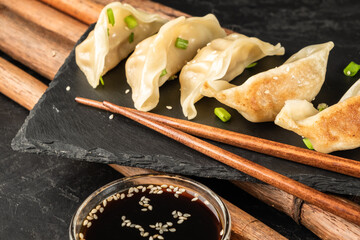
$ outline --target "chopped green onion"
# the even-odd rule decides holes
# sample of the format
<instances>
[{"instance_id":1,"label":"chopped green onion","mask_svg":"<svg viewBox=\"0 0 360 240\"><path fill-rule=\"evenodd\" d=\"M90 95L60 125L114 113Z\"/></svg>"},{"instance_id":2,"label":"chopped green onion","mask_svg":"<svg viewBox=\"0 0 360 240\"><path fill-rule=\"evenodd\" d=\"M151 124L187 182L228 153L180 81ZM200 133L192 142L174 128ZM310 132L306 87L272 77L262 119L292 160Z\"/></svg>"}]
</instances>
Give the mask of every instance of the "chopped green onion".
<instances>
[{"instance_id":1,"label":"chopped green onion","mask_svg":"<svg viewBox=\"0 0 360 240\"><path fill-rule=\"evenodd\" d=\"M129 43L132 43L134 40L134 32L132 32L129 36Z\"/></svg>"},{"instance_id":2,"label":"chopped green onion","mask_svg":"<svg viewBox=\"0 0 360 240\"><path fill-rule=\"evenodd\" d=\"M114 26L115 22L115 19L114 14L112 8L108 8L107 11L108 20L111 25Z\"/></svg>"},{"instance_id":3,"label":"chopped green onion","mask_svg":"<svg viewBox=\"0 0 360 240\"><path fill-rule=\"evenodd\" d=\"M186 49L188 46L188 40L183 39L178 37L176 40L175 45L176 47L182 49Z\"/></svg>"},{"instance_id":4,"label":"chopped green onion","mask_svg":"<svg viewBox=\"0 0 360 240\"><path fill-rule=\"evenodd\" d=\"M303 138L303 141L307 148L311 150L314 150L313 146L309 139L307 138Z\"/></svg>"},{"instance_id":5,"label":"chopped green onion","mask_svg":"<svg viewBox=\"0 0 360 240\"><path fill-rule=\"evenodd\" d=\"M100 82L104 87L104 81L101 75L99 79L100 81Z\"/></svg>"},{"instance_id":6,"label":"chopped green onion","mask_svg":"<svg viewBox=\"0 0 360 240\"><path fill-rule=\"evenodd\" d=\"M251 68L257 65L257 62L254 62L252 63L245 68L248 68L246 69Z\"/></svg>"},{"instance_id":7,"label":"chopped green onion","mask_svg":"<svg viewBox=\"0 0 360 240\"><path fill-rule=\"evenodd\" d=\"M107 32L108 36L110 36L109 29L110 28L107 28Z\"/></svg>"},{"instance_id":8,"label":"chopped green onion","mask_svg":"<svg viewBox=\"0 0 360 240\"><path fill-rule=\"evenodd\" d=\"M225 122L229 121L231 117L230 113L223 108L221 107L217 108L215 108L214 111L215 115L222 121Z\"/></svg>"},{"instance_id":9,"label":"chopped green onion","mask_svg":"<svg viewBox=\"0 0 360 240\"><path fill-rule=\"evenodd\" d=\"M167 74L167 73L166 69L163 69L160 75L160 77L161 77Z\"/></svg>"},{"instance_id":10,"label":"chopped green onion","mask_svg":"<svg viewBox=\"0 0 360 240\"><path fill-rule=\"evenodd\" d=\"M351 76L351 77L355 76L360 69L360 65L355 63L356 62L351 61L343 71L346 76Z\"/></svg>"},{"instance_id":11,"label":"chopped green onion","mask_svg":"<svg viewBox=\"0 0 360 240\"><path fill-rule=\"evenodd\" d=\"M177 78L177 75L174 75L168 78L170 79L167 80L173 80Z\"/></svg>"},{"instance_id":12,"label":"chopped green onion","mask_svg":"<svg viewBox=\"0 0 360 240\"><path fill-rule=\"evenodd\" d=\"M321 111L327 108L329 106L325 103L320 103L317 107L318 110Z\"/></svg>"},{"instance_id":13,"label":"chopped green onion","mask_svg":"<svg viewBox=\"0 0 360 240\"><path fill-rule=\"evenodd\" d=\"M136 19L133 15L130 15L126 17L125 16L124 20L127 25L128 28L131 29L135 28L138 24L138 23Z\"/></svg>"}]
</instances>

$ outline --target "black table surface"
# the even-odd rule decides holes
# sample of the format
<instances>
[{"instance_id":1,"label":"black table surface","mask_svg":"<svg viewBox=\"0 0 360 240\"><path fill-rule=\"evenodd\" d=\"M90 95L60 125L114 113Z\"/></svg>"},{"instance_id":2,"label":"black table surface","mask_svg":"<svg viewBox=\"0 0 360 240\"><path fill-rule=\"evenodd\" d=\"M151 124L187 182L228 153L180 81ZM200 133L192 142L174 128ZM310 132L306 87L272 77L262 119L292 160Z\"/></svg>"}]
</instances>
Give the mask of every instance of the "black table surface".
<instances>
[{"instance_id":1,"label":"black table surface","mask_svg":"<svg viewBox=\"0 0 360 240\"><path fill-rule=\"evenodd\" d=\"M0 95L0 159L0 214L0 239L68 239L68 227L72 216L77 208L88 195L101 186L123 176L106 165L33 154L20 153L12 151L10 144L29 112L4 96ZM264 39L269 38L267 30L274 26L281 27L281 24L271 25L271 21L281 21L283 9L275 8L281 4L286 8L297 6L299 10L297 15L306 9L318 9L321 13L316 15L317 10L312 11L317 17L326 14L334 14L334 22L316 20L315 25L308 22L311 16L304 25L294 21L294 27L308 27L310 31L317 31L315 26L313 30L311 26L326 24L334 24L334 30L340 30L345 37L349 37L359 40L359 31L353 33L349 30L344 30L348 25L336 25L337 18L345 18L357 13L359 8L346 1L339 3L332 1L274 1L273 5L265 1L219 1L177 0L175 1L158 1L193 15L202 15L209 12L217 13L229 10L229 5L234 9L227 15L221 15L220 22L232 22L231 18L236 17L236 9L247 7L249 11L249 16L256 17L256 9L260 7L267 7L273 17L258 33L264 32ZM212 179L196 178L242 209L290 239L317 239L317 237L305 228L294 223L290 218L257 200L225 181ZM236 25L224 25L226 27L245 34L253 32L251 24L244 26L240 23ZM346 15L336 16L336 6L346 4ZM331 4L332 12L321 12L321 7L325 4ZM2 52L0 56L25 69L22 65L13 61ZM191 8L192 4L196 4L196 8ZM360 51L357 51L356 56L359 57ZM32 75L40 77L29 70ZM360 26L359 22L352 23ZM240 22L241 17L237 16Z\"/></svg>"}]
</instances>

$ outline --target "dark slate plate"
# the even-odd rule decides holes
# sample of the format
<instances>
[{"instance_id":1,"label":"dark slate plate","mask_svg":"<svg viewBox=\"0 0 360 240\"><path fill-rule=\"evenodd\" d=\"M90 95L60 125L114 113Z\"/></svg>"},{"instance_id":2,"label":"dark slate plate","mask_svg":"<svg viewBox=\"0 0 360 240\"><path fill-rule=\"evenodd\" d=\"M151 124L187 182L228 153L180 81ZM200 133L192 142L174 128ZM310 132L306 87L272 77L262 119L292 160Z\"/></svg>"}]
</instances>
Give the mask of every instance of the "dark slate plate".
<instances>
[{"instance_id":1,"label":"dark slate plate","mask_svg":"<svg viewBox=\"0 0 360 240\"><path fill-rule=\"evenodd\" d=\"M114 163L188 175L236 180L256 181L254 179L201 154L121 116L116 116L110 121L109 113L80 105L74 102L76 95L101 101L106 100L123 106L132 107L131 94L124 94L129 87L126 82L124 70L125 60L104 77L105 85L94 90L87 83L85 77L76 65L73 51L59 71L49 88L36 106L31 112L15 138L12 145L15 150L56 155L72 158L109 164ZM217 13L224 26L275 44L280 41L288 53L282 57L268 57L260 61L255 68L247 70L232 83L239 84L254 74L282 64L288 57L305 46L325 42L331 40L335 42L335 47L330 54L326 79L321 91L314 101L315 106L321 102L335 104L356 79L343 76L342 70L350 60L359 57L360 47L354 43L354 39L344 38L351 32L343 28L350 22L344 18L336 19L337 27L330 24L335 24L326 11L335 11L331 5L322 10L302 7L298 10L298 5L288 5L274 18L273 13L277 11L268 6L267 10L255 9L253 15L249 13L249 7L253 7L250 2L248 7L239 8L243 15L234 15L234 19L226 19L226 15ZM280 173L323 191L354 195L360 195L360 179L354 178L248 151L221 144L215 144ZM304 147L300 137L271 123L250 123L235 111L226 107L233 117L229 123L222 123L213 114L214 107L223 106L213 99L203 99L196 104L199 116L193 121L297 146ZM160 90L161 99L159 105L152 112L183 119L179 100L179 82L175 80L166 83ZM356 160L360 159L360 149L334 153L334 154ZM232 3L225 2L223 6L214 5L215 10L227 7L231 14ZM264 27L271 17L275 23ZM233 25L241 19L242 25ZM172 110L166 109L168 105L173 106ZM80 40L85 38L91 27ZM67 86L71 87L71 91L66 91ZM297 23L301 19L303 25ZM344 8L345 13L349 8ZM359 21L358 15L355 20Z\"/></svg>"}]
</instances>

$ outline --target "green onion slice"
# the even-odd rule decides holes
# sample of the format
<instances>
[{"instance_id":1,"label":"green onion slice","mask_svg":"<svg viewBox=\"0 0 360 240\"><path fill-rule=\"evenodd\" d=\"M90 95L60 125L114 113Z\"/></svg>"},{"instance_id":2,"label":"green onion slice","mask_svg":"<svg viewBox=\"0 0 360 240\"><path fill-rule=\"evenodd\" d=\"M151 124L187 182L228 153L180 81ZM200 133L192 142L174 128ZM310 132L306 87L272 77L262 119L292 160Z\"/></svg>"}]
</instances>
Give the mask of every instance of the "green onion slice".
<instances>
[{"instance_id":1,"label":"green onion slice","mask_svg":"<svg viewBox=\"0 0 360 240\"><path fill-rule=\"evenodd\" d=\"M214 113L221 121L226 122L230 120L231 116L229 112L223 108L221 107L219 107L214 109Z\"/></svg>"},{"instance_id":2,"label":"green onion slice","mask_svg":"<svg viewBox=\"0 0 360 240\"><path fill-rule=\"evenodd\" d=\"M351 61L343 71L346 76L351 76L351 77L355 76L360 69L360 65L355 63L356 62Z\"/></svg>"},{"instance_id":3,"label":"green onion slice","mask_svg":"<svg viewBox=\"0 0 360 240\"><path fill-rule=\"evenodd\" d=\"M182 49L186 49L188 46L188 40L183 39L178 37L176 40L175 45L175 47Z\"/></svg>"},{"instance_id":4,"label":"green onion slice","mask_svg":"<svg viewBox=\"0 0 360 240\"><path fill-rule=\"evenodd\" d=\"M133 15L130 15L126 17L125 16L124 20L127 25L128 28L131 29L135 28L138 24L138 23L136 19Z\"/></svg>"},{"instance_id":5,"label":"green onion slice","mask_svg":"<svg viewBox=\"0 0 360 240\"><path fill-rule=\"evenodd\" d=\"M254 62L252 63L245 68L248 68L246 69L251 68L257 65L257 62Z\"/></svg>"},{"instance_id":6,"label":"green onion slice","mask_svg":"<svg viewBox=\"0 0 360 240\"><path fill-rule=\"evenodd\" d=\"M107 11L108 20L111 25L114 26L115 22L115 19L114 14L112 8L108 8Z\"/></svg>"},{"instance_id":7,"label":"green onion slice","mask_svg":"<svg viewBox=\"0 0 360 240\"><path fill-rule=\"evenodd\" d=\"M313 146L309 139L307 138L303 138L303 141L307 148L311 150L314 150Z\"/></svg>"},{"instance_id":8,"label":"green onion slice","mask_svg":"<svg viewBox=\"0 0 360 240\"><path fill-rule=\"evenodd\" d=\"M101 75L99 79L100 81L100 82L104 87L104 81Z\"/></svg>"},{"instance_id":9,"label":"green onion slice","mask_svg":"<svg viewBox=\"0 0 360 240\"><path fill-rule=\"evenodd\" d=\"M320 112L321 111L327 108L329 106L325 103L321 103L319 104L318 104L317 108Z\"/></svg>"},{"instance_id":10,"label":"green onion slice","mask_svg":"<svg viewBox=\"0 0 360 240\"><path fill-rule=\"evenodd\" d=\"M134 41L134 32L130 32L132 33L130 34L128 39L130 44L131 43Z\"/></svg>"},{"instance_id":11,"label":"green onion slice","mask_svg":"<svg viewBox=\"0 0 360 240\"><path fill-rule=\"evenodd\" d=\"M167 73L166 69L163 69L160 75L160 77L161 77L167 74Z\"/></svg>"}]
</instances>

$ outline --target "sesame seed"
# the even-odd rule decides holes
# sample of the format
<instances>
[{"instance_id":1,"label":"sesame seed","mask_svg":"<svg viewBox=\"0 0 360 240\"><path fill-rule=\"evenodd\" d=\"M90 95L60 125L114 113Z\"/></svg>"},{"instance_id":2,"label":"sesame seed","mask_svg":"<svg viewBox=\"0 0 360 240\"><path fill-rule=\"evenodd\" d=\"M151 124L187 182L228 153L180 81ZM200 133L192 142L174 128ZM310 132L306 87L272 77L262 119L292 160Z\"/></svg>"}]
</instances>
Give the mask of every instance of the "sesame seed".
<instances>
[{"instance_id":1,"label":"sesame seed","mask_svg":"<svg viewBox=\"0 0 360 240\"><path fill-rule=\"evenodd\" d=\"M175 215L177 212L175 209L172 213L172 215Z\"/></svg>"},{"instance_id":2,"label":"sesame seed","mask_svg":"<svg viewBox=\"0 0 360 240\"><path fill-rule=\"evenodd\" d=\"M142 227L139 225L135 225L136 230L137 229L140 229Z\"/></svg>"},{"instance_id":3,"label":"sesame seed","mask_svg":"<svg viewBox=\"0 0 360 240\"><path fill-rule=\"evenodd\" d=\"M273 79L276 80L279 78L276 76L274 76Z\"/></svg>"},{"instance_id":4,"label":"sesame seed","mask_svg":"<svg viewBox=\"0 0 360 240\"><path fill-rule=\"evenodd\" d=\"M127 224L124 222L120 225L123 227Z\"/></svg>"},{"instance_id":5,"label":"sesame seed","mask_svg":"<svg viewBox=\"0 0 360 240\"><path fill-rule=\"evenodd\" d=\"M106 198L104 201L103 199L103 206L106 207L107 203L107 202Z\"/></svg>"},{"instance_id":6,"label":"sesame seed","mask_svg":"<svg viewBox=\"0 0 360 240\"><path fill-rule=\"evenodd\" d=\"M351 71L347 71L347 75L350 75L351 73Z\"/></svg>"},{"instance_id":7,"label":"sesame seed","mask_svg":"<svg viewBox=\"0 0 360 240\"><path fill-rule=\"evenodd\" d=\"M130 91L130 89L126 89L125 92L125 94L128 94Z\"/></svg>"},{"instance_id":8,"label":"sesame seed","mask_svg":"<svg viewBox=\"0 0 360 240\"><path fill-rule=\"evenodd\" d=\"M81 239L85 238L84 237L83 233L79 233L80 240Z\"/></svg>"},{"instance_id":9,"label":"sesame seed","mask_svg":"<svg viewBox=\"0 0 360 240\"><path fill-rule=\"evenodd\" d=\"M151 236L150 235L149 240L153 240L153 237Z\"/></svg>"},{"instance_id":10,"label":"sesame seed","mask_svg":"<svg viewBox=\"0 0 360 240\"><path fill-rule=\"evenodd\" d=\"M92 224L93 223L89 222L88 221L87 228L91 228L90 227Z\"/></svg>"},{"instance_id":11,"label":"sesame seed","mask_svg":"<svg viewBox=\"0 0 360 240\"><path fill-rule=\"evenodd\" d=\"M269 90L265 90L264 92L265 94L269 94L271 92Z\"/></svg>"},{"instance_id":12,"label":"sesame seed","mask_svg":"<svg viewBox=\"0 0 360 240\"><path fill-rule=\"evenodd\" d=\"M135 194L130 193L126 195L128 196L126 197L131 197Z\"/></svg>"},{"instance_id":13,"label":"sesame seed","mask_svg":"<svg viewBox=\"0 0 360 240\"><path fill-rule=\"evenodd\" d=\"M187 217L191 217L191 215L187 213L183 214L183 216L187 218Z\"/></svg>"},{"instance_id":14,"label":"sesame seed","mask_svg":"<svg viewBox=\"0 0 360 240\"><path fill-rule=\"evenodd\" d=\"M128 222L126 225L128 228L131 224L131 222Z\"/></svg>"},{"instance_id":15,"label":"sesame seed","mask_svg":"<svg viewBox=\"0 0 360 240\"><path fill-rule=\"evenodd\" d=\"M167 192L171 192L173 191L169 188L167 188L166 190Z\"/></svg>"},{"instance_id":16,"label":"sesame seed","mask_svg":"<svg viewBox=\"0 0 360 240\"><path fill-rule=\"evenodd\" d=\"M222 236L224 232L223 228L220 233L220 236Z\"/></svg>"},{"instance_id":17,"label":"sesame seed","mask_svg":"<svg viewBox=\"0 0 360 240\"><path fill-rule=\"evenodd\" d=\"M123 221L126 223L132 222L131 221L127 219L128 220Z\"/></svg>"},{"instance_id":18,"label":"sesame seed","mask_svg":"<svg viewBox=\"0 0 360 240\"><path fill-rule=\"evenodd\" d=\"M153 207L151 205L147 208L151 211L153 210Z\"/></svg>"},{"instance_id":19,"label":"sesame seed","mask_svg":"<svg viewBox=\"0 0 360 240\"><path fill-rule=\"evenodd\" d=\"M103 213L104 209L105 208L100 207L102 208L99 209L100 213Z\"/></svg>"},{"instance_id":20,"label":"sesame seed","mask_svg":"<svg viewBox=\"0 0 360 240\"><path fill-rule=\"evenodd\" d=\"M192 201L197 201L198 199L199 198L195 197L190 200Z\"/></svg>"},{"instance_id":21,"label":"sesame seed","mask_svg":"<svg viewBox=\"0 0 360 240\"><path fill-rule=\"evenodd\" d=\"M181 220L176 221L178 222L176 223L181 224L185 221L181 219Z\"/></svg>"},{"instance_id":22,"label":"sesame seed","mask_svg":"<svg viewBox=\"0 0 360 240\"><path fill-rule=\"evenodd\" d=\"M145 237L149 236L149 232L145 232L143 235L143 237Z\"/></svg>"},{"instance_id":23,"label":"sesame seed","mask_svg":"<svg viewBox=\"0 0 360 240\"><path fill-rule=\"evenodd\" d=\"M145 211L149 210L146 208L142 208L141 211L145 212Z\"/></svg>"},{"instance_id":24,"label":"sesame seed","mask_svg":"<svg viewBox=\"0 0 360 240\"><path fill-rule=\"evenodd\" d=\"M140 185L135 188L139 189L142 189L143 187L144 186Z\"/></svg>"},{"instance_id":25,"label":"sesame seed","mask_svg":"<svg viewBox=\"0 0 360 240\"><path fill-rule=\"evenodd\" d=\"M209 205L210 203L206 200L204 203L205 205Z\"/></svg>"},{"instance_id":26,"label":"sesame seed","mask_svg":"<svg viewBox=\"0 0 360 240\"><path fill-rule=\"evenodd\" d=\"M101 205L97 205L96 208L96 210L99 210L101 207Z\"/></svg>"},{"instance_id":27,"label":"sesame seed","mask_svg":"<svg viewBox=\"0 0 360 240\"><path fill-rule=\"evenodd\" d=\"M165 184L164 184L160 186L163 188L167 188L169 186Z\"/></svg>"},{"instance_id":28,"label":"sesame seed","mask_svg":"<svg viewBox=\"0 0 360 240\"><path fill-rule=\"evenodd\" d=\"M139 228L139 231L144 232L145 231L144 228L140 227L142 228Z\"/></svg>"},{"instance_id":29,"label":"sesame seed","mask_svg":"<svg viewBox=\"0 0 360 240\"><path fill-rule=\"evenodd\" d=\"M83 225L84 226L86 226L87 225L89 221L88 220L84 220Z\"/></svg>"},{"instance_id":30,"label":"sesame seed","mask_svg":"<svg viewBox=\"0 0 360 240\"><path fill-rule=\"evenodd\" d=\"M178 194L174 194L174 195L177 199L179 196Z\"/></svg>"},{"instance_id":31,"label":"sesame seed","mask_svg":"<svg viewBox=\"0 0 360 240\"><path fill-rule=\"evenodd\" d=\"M126 218L127 217L123 215L121 218L124 222Z\"/></svg>"},{"instance_id":32,"label":"sesame seed","mask_svg":"<svg viewBox=\"0 0 360 240\"><path fill-rule=\"evenodd\" d=\"M97 209L92 209L91 213L94 214L97 212Z\"/></svg>"},{"instance_id":33,"label":"sesame seed","mask_svg":"<svg viewBox=\"0 0 360 240\"><path fill-rule=\"evenodd\" d=\"M153 225L149 225L150 228L155 228L157 226Z\"/></svg>"},{"instance_id":34,"label":"sesame seed","mask_svg":"<svg viewBox=\"0 0 360 240\"><path fill-rule=\"evenodd\" d=\"M169 231L171 232L175 232L177 230L174 228L170 228Z\"/></svg>"},{"instance_id":35,"label":"sesame seed","mask_svg":"<svg viewBox=\"0 0 360 240\"><path fill-rule=\"evenodd\" d=\"M89 220L93 220L93 217L89 216L87 216L88 221Z\"/></svg>"},{"instance_id":36,"label":"sesame seed","mask_svg":"<svg viewBox=\"0 0 360 240\"><path fill-rule=\"evenodd\" d=\"M125 194L123 192L120 197L122 198L120 199L124 199L125 198Z\"/></svg>"},{"instance_id":37,"label":"sesame seed","mask_svg":"<svg viewBox=\"0 0 360 240\"><path fill-rule=\"evenodd\" d=\"M66 91L70 91L70 86L67 86L66 89Z\"/></svg>"},{"instance_id":38,"label":"sesame seed","mask_svg":"<svg viewBox=\"0 0 360 240\"><path fill-rule=\"evenodd\" d=\"M174 224L171 222L167 222L165 223L169 226L172 226Z\"/></svg>"},{"instance_id":39,"label":"sesame seed","mask_svg":"<svg viewBox=\"0 0 360 240\"><path fill-rule=\"evenodd\" d=\"M130 227L133 228L135 227L135 224L131 224Z\"/></svg>"},{"instance_id":40,"label":"sesame seed","mask_svg":"<svg viewBox=\"0 0 360 240\"><path fill-rule=\"evenodd\" d=\"M167 109L171 110L172 108L172 106L166 106Z\"/></svg>"},{"instance_id":41,"label":"sesame seed","mask_svg":"<svg viewBox=\"0 0 360 240\"><path fill-rule=\"evenodd\" d=\"M115 117L114 116L112 113L109 117L110 121L111 120Z\"/></svg>"},{"instance_id":42,"label":"sesame seed","mask_svg":"<svg viewBox=\"0 0 360 240\"><path fill-rule=\"evenodd\" d=\"M160 190L156 193L158 194L162 194L163 192L164 191Z\"/></svg>"},{"instance_id":43,"label":"sesame seed","mask_svg":"<svg viewBox=\"0 0 360 240\"><path fill-rule=\"evenodd\" d=\"M94 219L97 220L98 218L99 217L95 214L93 214Z\"/></svg>"},{"instance_id":44,"label":"sesame seed","mask_svg":"<svg viewBox=\"0 0 360 240\"><path fill-rule=\"evenodd\" d=\"M52 50L52 57L55 57L56 55L56 51Z\"/></svg>"}]
</instances>

